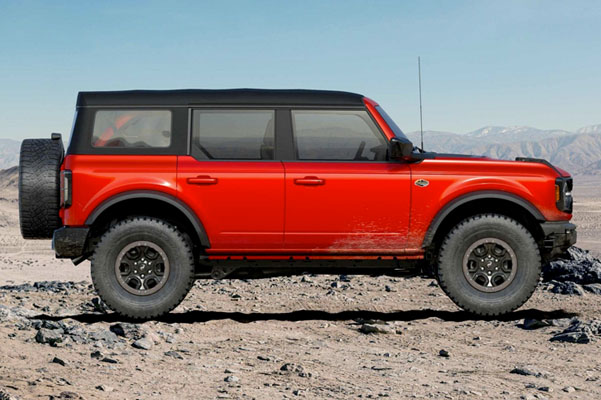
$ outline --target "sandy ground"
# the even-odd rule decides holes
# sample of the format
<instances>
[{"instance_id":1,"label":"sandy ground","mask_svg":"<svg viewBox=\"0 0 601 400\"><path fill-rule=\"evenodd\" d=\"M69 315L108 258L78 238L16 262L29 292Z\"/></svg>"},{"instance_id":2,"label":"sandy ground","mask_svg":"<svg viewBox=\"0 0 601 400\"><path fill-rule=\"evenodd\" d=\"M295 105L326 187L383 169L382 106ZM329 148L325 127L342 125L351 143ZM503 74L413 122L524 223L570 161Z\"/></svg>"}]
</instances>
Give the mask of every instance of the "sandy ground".
<instances>
[{"instance_id":1,"label":"sandy ground","mask_svg":"<svg viewBox=\"0 0 601 400\"><path fill-rule=\"evenodd\" d=\"M475 320L457 309L430 279L350 276L348 281L335 276L279 278L250 281L199 281L181 306L167 317L139 325L152 347L148 350L133 348L135 337L115 337L108 328L118 321L113 315L95 312L89 301L96 296L89 286L89 263L75 267L68 261L54 260L48 241L23 241L18 234L16 198L8 191L0 191L0 285L50 280L84 282L73 289L57 292L42 290L23 291L0 289L0 305L11 312L0 310L0 399L3 392L25 398L112 398L192 398L271 399L298 398L428 398L473 399L566 398L601 399L601 339L585 345L551 342L549 338L564 327L551 326L531 331L519 327L524 318L553 319L557 325L566 325L575 314L584 320L600 319L601 295L564 296L539 289L522 309L500 320ZM601 200L600 177L576 180L575 222L579 225L579 246L601 254ZM60 322L65 330L81 333L67 336L56 347L35 342L36 331L32 319ZM365 320L376 320L387 333L365 334L359 330ZM515 367L525 367L535 374L526 376L509 372ZM450 357L440 356L440 350L447 350ZM56 357L66 364L51 362Z\"/></svg>"}]
</instances>

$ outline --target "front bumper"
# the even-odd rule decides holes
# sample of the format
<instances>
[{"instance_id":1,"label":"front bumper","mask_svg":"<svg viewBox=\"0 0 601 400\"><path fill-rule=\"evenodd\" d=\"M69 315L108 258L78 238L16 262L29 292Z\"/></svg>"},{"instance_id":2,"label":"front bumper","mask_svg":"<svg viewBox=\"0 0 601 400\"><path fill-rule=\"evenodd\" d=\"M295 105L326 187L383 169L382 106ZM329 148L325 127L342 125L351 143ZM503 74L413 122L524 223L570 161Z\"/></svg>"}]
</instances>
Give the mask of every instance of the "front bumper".
<instances>
[{"instance_id":1,"label":"front bumper","mask_svg":"<svg viewBox=\"0 0 601 400\"><path fill-rule=\"evenodd\" d=\"M89 231L89 228L85 227L68 227L64 226L54 231L52 241L52 248L55 250L56 258L68 258L72 259L80 257L84 254L87 239Z\"/></svg>"},{"instance_id":2,"label":"front bumper","mask_svg":"<svg viewBox=\"0 0 601 400\"><path fill-rule=\"evenodd\" d=\"M543 247L544 255L547 260L550 260L564 253L568 248L576 243L577 239L576 225L566 221L559 221L557 222L547 222L541 223L541 227L544 233Z\"/></svg>"}]
</instances>

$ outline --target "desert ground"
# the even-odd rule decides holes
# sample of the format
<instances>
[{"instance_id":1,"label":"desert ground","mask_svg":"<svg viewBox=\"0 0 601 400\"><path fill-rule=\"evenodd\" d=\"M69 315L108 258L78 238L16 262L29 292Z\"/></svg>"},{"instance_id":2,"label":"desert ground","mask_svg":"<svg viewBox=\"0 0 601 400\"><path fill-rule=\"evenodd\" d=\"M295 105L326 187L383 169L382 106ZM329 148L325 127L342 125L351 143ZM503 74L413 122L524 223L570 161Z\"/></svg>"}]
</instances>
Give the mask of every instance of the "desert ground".
<instances>
[{"instance_id":1,"label":"desert ground","mask_svg":"<svg viewBox=\"0 0 601 400\"><path fill-rule=\"evenodd\" d=\"M601 399L601 325L590 321L601 320L601 296L587 291L575 296L553 293L549 284L541 284L530 301L519 310L500 319L478 320L458 310L432 279L349 276L310 276L253 280L198 281L186 300L169 316L140 324L129 324L103 309L90 286L89 262L74 267L70 261L55 260L48 241L24 241L19 236L16 191L13 184L0 187L0 399L54 399L58 398L113 399L296 399L403 398L486 399ZM601 177L576 178L574 222L578 225L579 246L601 256ZM590 326L587 343L568 343L549 339L578 323Z\"/></svg>"}]
</instances>

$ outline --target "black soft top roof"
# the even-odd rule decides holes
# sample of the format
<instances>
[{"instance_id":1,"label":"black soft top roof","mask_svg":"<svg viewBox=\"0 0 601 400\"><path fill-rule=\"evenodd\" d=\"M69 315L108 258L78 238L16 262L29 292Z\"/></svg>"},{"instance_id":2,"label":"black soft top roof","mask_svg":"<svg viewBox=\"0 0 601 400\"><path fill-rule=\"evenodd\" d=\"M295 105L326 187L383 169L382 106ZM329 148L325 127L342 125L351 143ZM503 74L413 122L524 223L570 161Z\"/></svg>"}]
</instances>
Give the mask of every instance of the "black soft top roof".
<instances>
[{"instance_id":1,"label":"black soft top roof","mask_svg":"<svg viewBox=\"0 0 601 400\"><path fill-rule=\"evenodd\" d=\"M337 91L292 89L294 90L272 89L228 89L218 90L196 89L186 89L182 90L143 90L88 92L80 92L77 101L77 107L131 106L177 106L200 105L273 105L363 106L363 96L355 93Z\"/></svg>"}]
</instances>

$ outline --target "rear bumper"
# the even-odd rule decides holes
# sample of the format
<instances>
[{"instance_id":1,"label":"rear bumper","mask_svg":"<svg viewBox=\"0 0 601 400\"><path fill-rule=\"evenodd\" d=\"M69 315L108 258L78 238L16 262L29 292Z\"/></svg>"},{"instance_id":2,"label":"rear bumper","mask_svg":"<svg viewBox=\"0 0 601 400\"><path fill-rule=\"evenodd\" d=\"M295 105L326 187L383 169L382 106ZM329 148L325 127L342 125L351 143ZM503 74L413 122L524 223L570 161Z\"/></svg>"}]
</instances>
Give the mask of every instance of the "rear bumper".
<instances>
[{"instance_id":1,"label":"rear bumper","mask_svg":"<svg viewBox=\"0 0 601 400\"><path fill-rule=\"evenodd\" d=\"M545 237L543 241L544 256L549 260L557 257L565 252L568 248L576 243L577 239L576 225L566 221L560 221L556 222L547 222L541 223L541 227L544 233Z\"/></svg>"},{"instance_id":2,"label":"rear bumper","mask_svg":"<svg viewBox=\"0 0 601 400\"><path fill-rule=\"evenodd\" d=\"M84 252L89 231L89 228L85 227L62 227L54 231L52 241L52 248L55 250L56 258L68 258L72 259L80 257L84 254Z\"/></svg>"}]
</instances>

